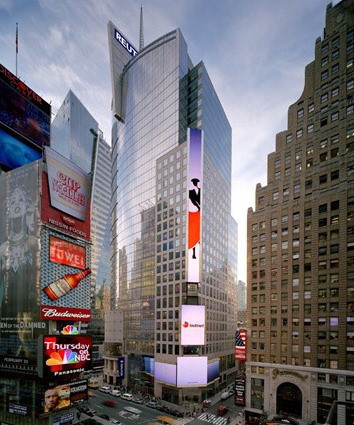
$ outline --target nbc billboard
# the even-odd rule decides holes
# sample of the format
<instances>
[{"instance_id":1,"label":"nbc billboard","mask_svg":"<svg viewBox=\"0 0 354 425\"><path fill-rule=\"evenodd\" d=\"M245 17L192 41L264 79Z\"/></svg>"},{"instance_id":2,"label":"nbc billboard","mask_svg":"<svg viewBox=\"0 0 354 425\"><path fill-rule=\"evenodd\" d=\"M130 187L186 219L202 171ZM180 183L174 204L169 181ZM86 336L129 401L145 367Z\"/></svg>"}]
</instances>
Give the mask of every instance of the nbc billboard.
<instances>
[{"instance_id":1,"label":"nbc billboard","mask_svg":"<svg viewBox=\"0 0 354 425\"><path fill-rule=\"evenodd\" d=\"M76 373L82 372L91 368L92 356L92 339L90 336L74 335L57 335L53 336L45 336L39 339L40 346L38 352L42 355L38 355L38 373L40 377L57 377L70 375Z\"/></svg>"},{"instance_id":2,"label":"nbc billboard","mask_svg":"<svg viewBox=\"0 0 354 425\"><path fill-rule=\"evenodd\" d=\"M205 306L201 305L180 305L181 310L180 314L181 320L181 345L186 346L205 345Z\"/></svg>"},{"instance_id":3,"label":"nbc billboard","mask_svg":"<svg viewBox=\"0 0 354 425\"><path fill-rule=\"evenodd\" d=\"M203 172L202 167L202 156L203 134L201 130L195 129L188 129L188 210L188 230L187 247L188 257L187 282L201 282L201 228L202 198L202 176Z\"/></svg>"},{"instance_id":4,"label":"nbc billboard","mask_svg":"<svg viewBox=\"0 0 354 425\"><path fill-rule=\"evenodd\" d=\"M27 144L40 149L45 145L49 145L50 141L50 131L51 105L45 102L42 98L19 79L0 63L0 121L7 130L23 137Z\"/></svg>"},{"instance_id":5,"label":"nbc billboard","mask_svg":"<svg viewBox=\"0 0 354 425\"><path fill-rule=\"evenodd\" d=\"M181 386L185 387L190 386L203 386L207 385L208 371L208 358L205 356L194 356L192 357L177 357L177 386Z\"/></svg>"}]
</instances>

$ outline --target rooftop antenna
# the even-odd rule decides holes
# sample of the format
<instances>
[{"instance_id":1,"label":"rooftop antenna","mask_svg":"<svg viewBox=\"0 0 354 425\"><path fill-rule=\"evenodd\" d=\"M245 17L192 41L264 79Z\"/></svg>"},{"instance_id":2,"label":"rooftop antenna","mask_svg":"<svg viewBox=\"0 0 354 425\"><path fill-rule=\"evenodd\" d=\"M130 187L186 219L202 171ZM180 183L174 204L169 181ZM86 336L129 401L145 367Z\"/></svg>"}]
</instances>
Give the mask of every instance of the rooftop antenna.
<instances>
[{"instance_id":1,"label":"rooftop antenna","mask_svg":"<svg viewBox=\"0 0 354 425\"><path fill-rule=\"evenodd\" d=\"M16 23L16 41L15 39L16 43L16 74L15 74L17 78L18 61L18 23Z\"/></svg>"},{"instance_id":2,"label":"rooftop antenna","mask_svg":"<svg viewBox=\"0 0 354 425\"><path fill-rule=\"evenodd\" d=\"M142 5L141 3L140 16L140 29L139 46L139 51L143 49L144 47L144 43L143 26L143 12Z\"/></svg>"}]
</instances>

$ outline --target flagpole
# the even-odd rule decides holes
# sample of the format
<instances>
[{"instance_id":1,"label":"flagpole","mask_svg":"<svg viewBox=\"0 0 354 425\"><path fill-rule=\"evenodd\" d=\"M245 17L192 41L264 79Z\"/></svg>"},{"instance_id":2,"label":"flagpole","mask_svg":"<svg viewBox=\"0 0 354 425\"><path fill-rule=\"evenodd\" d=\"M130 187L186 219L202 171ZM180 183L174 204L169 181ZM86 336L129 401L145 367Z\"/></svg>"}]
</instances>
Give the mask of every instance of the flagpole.
<instances>
[{"instance_id":1,"label":"flagpole","mask_svg":"<svg viewBox=\"0 0 354 425\"><path fill-rule=\"evenodd\" d=\"M18 60L18 23L16 23L16 78L17 76Z\"/></svg>"}]
</instances>

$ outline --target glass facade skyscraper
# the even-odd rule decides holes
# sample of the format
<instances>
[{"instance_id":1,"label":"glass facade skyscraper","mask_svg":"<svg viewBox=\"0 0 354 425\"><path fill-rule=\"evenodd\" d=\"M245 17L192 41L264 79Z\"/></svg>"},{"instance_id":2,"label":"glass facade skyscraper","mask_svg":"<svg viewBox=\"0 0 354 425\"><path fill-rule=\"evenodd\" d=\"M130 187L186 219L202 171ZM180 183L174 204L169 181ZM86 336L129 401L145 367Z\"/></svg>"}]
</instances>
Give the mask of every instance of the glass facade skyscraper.
<instances>
[{"instance_id":1,"label":"glass facade skyscraper","mask_svg":"<svg viewBox=\"0 0 354 425\"><path fill-rule=\"evenodd\" d=\"M51 147L62 155L76 164L87 173L93 173L92 188L91 211L92 269L92 296L103 282L109 283L110 277L106 267L109 262L109 223L110 193L111 181L110 177L111 165L111 149L104 139L97 122L73 92L69 90L52 123L52 134Z\"/></svg>"},{"instance_id":2,"label":"glass facade skyscraper","mask_svg":"<svg viewBox=\"0 0 354 425\"><path fill-rule=\"evenodd\" d=\"M126 38L109 21L108 30L112 77L114 123L112 129L112 171L111 286L112 308L121 310L124 318L124 352L126 356L128 385L143 388L166 400L180 404L187 399L199 401L234 381L235 372L234 346L236 287L235 239L229 237L229 228L237 229L237 225L231 217L231 128L204 66L202 62L194 66L188 54L186 43L179 29L164 35L137 53ZM188 127L203 130L204 145L202 157L203 181L201 240L201 278L192 296L187 278L188 186L187 180L189 156L187 139ZM200 346L185 346L181 344L181 305L194 304L205 306L205 344ZM170 369L175 377L182 357L205 360L209 372L214 369L202 385L179 386L173 377L172 384L162 370Z\"/></svg>"}]
</instances>

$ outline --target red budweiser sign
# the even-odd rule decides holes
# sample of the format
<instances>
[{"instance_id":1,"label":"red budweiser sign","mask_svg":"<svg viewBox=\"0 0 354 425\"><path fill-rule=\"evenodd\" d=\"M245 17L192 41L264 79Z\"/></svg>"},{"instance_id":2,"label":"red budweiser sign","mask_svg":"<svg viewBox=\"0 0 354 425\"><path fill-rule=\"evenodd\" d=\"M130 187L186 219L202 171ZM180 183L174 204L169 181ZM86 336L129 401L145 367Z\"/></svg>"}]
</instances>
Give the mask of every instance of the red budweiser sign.
<instances>
[{"instance_id":1,"label":"red budweiser sign","mask_svg":"<svg viewBox=\"0 0 354 425\"><path fill-rule=\"evenodd\" d=\"M90 310L84 309L71 308L52 306L41 306L41 318L44 320L56 320L79 321L90 321L91 314Z\"/></svg>"}]
</instances>

